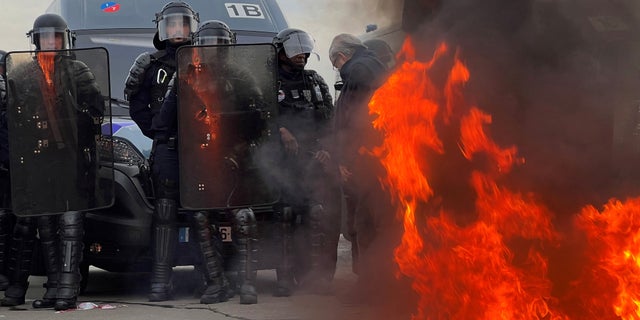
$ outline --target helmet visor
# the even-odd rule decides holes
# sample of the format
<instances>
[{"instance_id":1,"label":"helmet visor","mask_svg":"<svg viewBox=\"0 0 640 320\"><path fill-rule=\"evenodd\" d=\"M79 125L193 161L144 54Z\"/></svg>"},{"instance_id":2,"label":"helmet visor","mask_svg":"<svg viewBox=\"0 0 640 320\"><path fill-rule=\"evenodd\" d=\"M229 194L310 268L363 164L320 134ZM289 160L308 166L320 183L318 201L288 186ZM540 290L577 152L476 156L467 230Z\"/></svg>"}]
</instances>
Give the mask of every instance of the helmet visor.
<instances>
[{"instance_id":1,"label":"helmet visor","mask_svg":"<svg viewBox=\"0 0 640 320\"><path fill-rule=\"evenodd\" d=\"M30 35L32 38L32 43L40 50L58 50L69 49L70 47L68 34L68 30L64 29L57 28L51 27L45 27L41 28L34 29Z\"/></svg>"},{"instance_id":2,"label":"helmet visor","mask_svg":"<svg viewBox=\"0 0 640 320\"><path fill-rule=\"evenodd\" d=\"M159 39L162 41L170 39L186 39L190 37L192 31L197 29L198 21L191 15L179 13L174 13L161 16L158 22L158 27Z\"/></svg>"},{"instance_id":3,"label":"helmet visor","mask_svg":"<svg viewBox=\"0 0 640 320\"><path fill-rule=\"evenodd\" d=\"M211 45L226 44L230 44L231 42L231 37L227 36L207 36L201 35L203 36L197 36L196 39L195 44L198 45Z\"/></svg>"},{"instance_id":4,"label":"helmet visor","mask_svg":"<svg viewBox=\"0 0 640 320\"><path fill-rule=\"evenodd\" d=\"M313 38L307 33L298 32L290 35L283 41L283 48L287 57L291 58L300 54L306 54L315 53L313 51L315 42Z\"/></svg>"}]
</instances>

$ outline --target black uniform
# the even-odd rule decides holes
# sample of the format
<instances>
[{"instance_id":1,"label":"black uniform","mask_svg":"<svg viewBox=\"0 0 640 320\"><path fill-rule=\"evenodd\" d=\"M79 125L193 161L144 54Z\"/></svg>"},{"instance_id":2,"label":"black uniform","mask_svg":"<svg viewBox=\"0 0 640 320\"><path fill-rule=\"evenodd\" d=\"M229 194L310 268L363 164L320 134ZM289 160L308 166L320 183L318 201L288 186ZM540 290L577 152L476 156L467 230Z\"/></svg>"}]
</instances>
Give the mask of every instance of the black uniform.
<instances>
[{"instance_id":1,"label":"black uniform","mask_svg":"<svg viewBox=\"0 0 640 320\"><path fill-rule=\"evenodd\" d=\"M175 56L177 47L168 45L164 48L152 54L144 53L137 58L130 70L130 74L126 81L125 96L130 102L130 115L146 136L154 140L152 154L152 169L156 202L153 220L153 257L150 300L155 301L169 300L171 292L171 277L174 253L177 243L177 230L176 223L178 204L178 172L172 168L177 164L177 157L168 150L175 147L175 141L169 141L166 131L158 116L170 81L176 69Z\"/></svg>"},{"instance_id":2,"label":"black uniform","mask_svg":"<svg viewBox=\"0 0 640 320\"><path fill-rule=\"evenodd\" d=\"M201 143L222 152L227 160L237 166L245 166L248 159L248 141L261 134L260 129L244 115L252 115L247 110L261 103L262 95L254 79L246 70L227 64L212 71L212 67L206 63L191 65L185 74L186 81L180 80L176 86L171 86L160 112L160 118L166 129L162 134L177 142L178 99L183 99L180 104L191 104L203 107L190 129L196 137L205 137L219 133L222 137L212 137ZM252 304L257 302L257 293L255 287L255 281L257 269L257 228L255 216L251 209L246 208L233 211L235 226L234 239L238 252L236 261L238 273L238 286L241 304ZM196 219L199 223L199 235L210 235L199 238L204 257L214 257L206 260L205 271L209 285L206 293L212 297L208 303L228 300L230 293L223 275L223 265L220 240L216 228L207 228L212 223L216 226L215 215L204 212L197 212ZM178 171L178 152L176 148L168 148L167 151L175 161L167 164L167 169ZM197 168L206 168L209 159L192 159L187 166ZM203 101L212 97L224 97L215 101L215 106ZM216 127L217 131L210 134L212 125ZM197 150L190 151L181 147L186 153L195 153ZM200 76L214 74L214 78ZM188 144L198 148L200 144ZM210 195L218 199L222 195ZM208 216L215 218L209 223ZM186 86L177 90L178 85Z\"/></svg>"},{"instance_id":3,"label":"black uniform","mask_svg":"<svg viewBox=\"0 0 640 320\"><path fill-rule=\"evenodd\" d=\"M51 141L36 148L43 157L34 157L31 161L40 162L39 172L18 172L23 168L13 168L14 174L23 177L27 182L34 176L49 182L39 195L24 195L28 198L37 197L32 206L28 201L19 206L14 205L15 212L41 213L42 208L38 203L55 203L55 199L64 199L71 208L87 208L95 205L98 163L95 137L100 134L100 123L104 110L103 98L94 76L85 64L66 55L58 54L49 58L53 63L53 74L47 75L42 71L43 57L36 58L31 62L18 67L12 71L9 81L10 89L27 95L9 96L8 106L14 109L23 108L24 114L37 117L39 121L21 121L34 127L30 130L37 133L38 137L26 136L12 137L14 143L28 145L38 141ZM43 299L34 301L33 305L36 309L53 307L57 310L64 310L75 307L81 279L80 266L83 251L84 215L78 211L68 211L59 216L47 215L34 218L19 218L15 226L11 252L12 258L9 266L11 281L1 305L14 305L23 304L28 284L29 271L36 231L39 235L47 274L46 291ZM69 179L53 179L50 173L69 172ZM64 162L48 163L53 159L66 158Z\"/></svg>"},{"instance_id":4,"label":"black uniform","mask_svg":"<svg viewBox=\"0 0 640 320\"><path fill-rule=\"evenodd\" d=\"M339 238L340 211L336 206L339 202L339 189L334 183L333 177L321 163L314 158L315 153L329 149L323 143L331 128L334 110L331 94L325 81L314 70L304 70L289 72L279 67L278 97L279 107L278 125L287 130L295 137L299 147L297 155L283 153L281 164L282 173L283 201L294 210L292 215L283 215L283 249L284 257L277 269L278 281L276 295L289 296L294 274L299 283L309 283L320 280L327 283L333 278L337 256L337 245ZM297 228L295 241L291 241L291 224L298 219L303 224ZM298 261L292 261L294 249L297 253Z\"/></svg>"}]
</instances>

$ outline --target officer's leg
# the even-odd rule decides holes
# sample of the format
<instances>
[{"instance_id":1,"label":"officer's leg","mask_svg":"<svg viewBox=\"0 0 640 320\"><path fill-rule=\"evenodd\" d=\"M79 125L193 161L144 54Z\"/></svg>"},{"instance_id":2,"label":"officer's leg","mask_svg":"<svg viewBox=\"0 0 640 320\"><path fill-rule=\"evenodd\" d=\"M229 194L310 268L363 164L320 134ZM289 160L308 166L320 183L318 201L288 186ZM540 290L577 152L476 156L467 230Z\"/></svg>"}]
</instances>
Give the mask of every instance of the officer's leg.
<instances>
[{"instance_id":1,"label":"officer's leg","mask_svg":"<svg viewBox=\"0 0 640 320\"><path fill-rule=\"evenodd\" d=\"M18 218L15 225L12 238L8 268L8 273L10 284L8 288L5 292L5 298L0 301L0 304L4 306L14 306L24 304L25 296L29 284L28 279L30 272L33 255L33 250L35 245L36 227L34 221L30 218Z\"/></svg>"},{"instance_id":2,"label":"officer's leg","mask_svg":"<svg viewBox=\"0 0 640 320\"><path fill-rule=\"evenodd\" d=\"M81 212L73 211L64 213L59 219L60 231L61 255L62 266L59 273L58 286L55 305L55 310L65 310L75 308L77 299L80 289L81 276L80 269L80 263L82 262L83 250L84 224L84 214Z\"/></svg>"},{"instance_id":3,"label":"officer's leg","mask_svg":"<svg viewBox=\"0 0 640 320\"><path fill-rule=\"evenodd\" d=\"M327 257L325 248L326 238L326 234L323 222L325 219L325 211L323 205L319 204L314 204L310 206L308 215L309 219L310 251L310 274L307 276L310 283L310 289L320 293L327 293L330 289L330 278L324 268L326 265L325 261Z\"/></svg>"},{"instance_id":4,"label":"officer's leg","mask_svg":"<svg viewBox=\"0 0 640 320\"><path fill-rule=\"evenodd\" d=\"M153 239L153 260L151 280L151 289L149 297L149 301L165 301L171 299L171 291L172 287L171 280L174 254L177 244L177 231L176 227L177 205L176 201L172 199L163 198L157 200L154 219Z\"/></svg>"},{"instance_id":5,"label":"officer's leg","mask_svg":"<svg viewBox=\"0 0 640 320\"><path fill-rule=\"evenodd\" d=\"M338 246L341 232L342 220L342 192L339 187L334 184L327 184L328 189L327 192L326 201L324 202L325 212L322 222L325 231L324 254L325 255L324 264L322 267L328 279L333 280L336 270L338 255Z\"/></svg>"},{"instance_id":6,"label":"officer's leg","mask_svg":"<svg viewBox=\"0 0 640 320\"><path fill-rule=\"evenodd\" d=\"M58 283L59 273L61 264L60 259L61 255L60 250L60 242L57 234L58 228L58 216L43 216L36 218L37 222L45 269L47 280L43 285L46 289L42 299L35 300L32 304L34 308L51 308L55 305Z\"/></svg>"},{"instance_id":7,"label":"officer's leg","mask_svg":"<svg viewBox=\"0 0 640 320\"><path fill-rule=\"evenodd\" d=\"M346 217L346 227L347 231L351 244L352 268L352 273L359 274L359 249L358 245L356 229L355 224L355 215L357 208L357 200L356 195L352 194L347 194L345 191Z\"/></svg>"},{"instance_id":8,"label":"officer's leg","mask_svg":"<svg viewBox=\"0 0 640 320\"><path fill-rule=\"evenodd\" d=\"M204 272L207 286L199 301L204 304L209 304L226 301L228 300L228 294L224 279L224 269L222 251L222 243L216 228L212 228L207 212L200 211L194 214L195 227L203 260Z\"/></svg>"},{"instance_id":9,"label":"officer's leg","mask_svg":"<svg viewBox=\"0 0 640 320\"><path fill-rule=\"evenodd\" d=\"M10 237L11 237L13 217L9 212L3 209L0 209L0 291L4 291L8 288L9 284L9 280L6 275L7 273L8 253Z\"/></svg>"},{"instance_id":10,"label":"officer's leg","mask_svg":"<svg viewBox=\"0 0 640 320\"><path fill-rule=\"evenodd\" d=\"M240 288L240 304L253 304L257 303L257 292L255 286L255 281L257 274L257 224L255 216L251 209L246 208L238 210L234 213L236 231L234 239L238 252L238 284Z\"/></svg>"},{"instance_id":11,"label":"officer's leg","mask_svg":"<svg viewBox=\"0 0 640 320\"><path fill-rule=\"evenodd\" d=\"M275 296L290 296L294 285L294 275L293 271L294 267L293 254L294 256L293 239L293 212L291 206L285 206L281 208L277 212L280 225L280 233L282 248L282 256L280 262L276 268L277 280L277 284Z\"/></svg>"},{"instance_id":12,"label":"officer's leg","mask_svg":"<svg viewBox=\"0 0 640 320\"><path fill-rule=\"evenodd\" d=\"M155 153L154 168L154 176L156 183L156 197L155 210L153 218L153 231L152 235L153 239L153 259L151 281L151 285L149 297L149 301L165 301L171 299L171 292L172 286L171 282L172 270L177 242L177 229L176 222L178 207L177 201L178 197L177 172L177 155L175 150L170 150L166 144L159 144L156 149Z\"/></svg>"}]
</instances>

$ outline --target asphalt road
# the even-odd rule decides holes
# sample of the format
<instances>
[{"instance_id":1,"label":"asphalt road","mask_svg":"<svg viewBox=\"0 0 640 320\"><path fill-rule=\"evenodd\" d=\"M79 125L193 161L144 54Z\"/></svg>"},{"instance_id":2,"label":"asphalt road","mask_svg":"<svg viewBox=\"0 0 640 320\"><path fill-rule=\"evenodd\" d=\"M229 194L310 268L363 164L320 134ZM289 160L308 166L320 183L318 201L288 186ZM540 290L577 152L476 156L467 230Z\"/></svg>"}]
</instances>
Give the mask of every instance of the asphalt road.
<instances>
[{"instance_id":1,"label":"asphalt road","mask_svg":"<svg viewBox=\"0 0 640 320\"><path fill-rule=\"evenodd\" d=\"M30 307L33 300L41 297L44 292L42 285L45 277L31 277L26 305L10 308L0 307L0 320L9 319L41 320L54 319L82 319L157 320L164 319L215 320L219 319L266 320L295 320L356 319L360 320L385 318L395 320L393 316L384 316L368 306L353 302L350 292L357 278L351 271L350 243L342 238L339 245L339 258L337 271L333 284L332 295L319 295L297 290L292 297L274 297L272 293L275 286L275 270L265 270L258 272L257 288L259 293L258 304L252 305L241 305L237 296L227 302L209 305L202 305L193 293L197 277L191 267L174 268L175 300L155 303L147 301L148 280L145 275L113 273L94 268L90 270L89 284L84 295L79 297L79 302L93 303L96 308L85 310L73 310L57 313L53 309L37 310Z\"/></svg>"}]
</instances>

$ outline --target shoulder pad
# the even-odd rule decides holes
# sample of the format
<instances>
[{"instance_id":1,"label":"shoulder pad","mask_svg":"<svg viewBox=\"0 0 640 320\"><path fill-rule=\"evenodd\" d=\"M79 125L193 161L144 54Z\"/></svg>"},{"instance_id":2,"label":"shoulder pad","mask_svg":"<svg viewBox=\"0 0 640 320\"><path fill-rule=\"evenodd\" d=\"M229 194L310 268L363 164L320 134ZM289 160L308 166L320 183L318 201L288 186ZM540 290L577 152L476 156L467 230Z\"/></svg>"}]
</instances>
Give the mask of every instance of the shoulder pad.
<instances>
[{"instance_id":1,"label":"shoulder pad","mask_svg":"<svg viewBox=\"0 0 640 320\"><path fill-rule=\"evenodd\" d=\"M320 76L315 70L309 70L305 69L304 71L305 75L315 83L324 83L324 81Z\"/></svg>"},{"instance_id":2,"label":"shoulder pad","mask_svg":"<svg viewBox=\"0 0 640 320\"><path fill-rule=\"evenodd\" d=\"M144 81L144 77L147 70L150 67L152 59L152 54L146 52L139 55L131 67L125 83L124 95L126 100L129 101L131 97L139 91L141 86Z\"/></svg>"}]
</instances>

